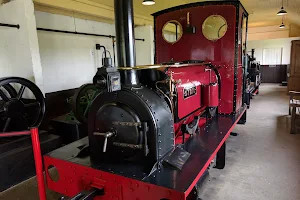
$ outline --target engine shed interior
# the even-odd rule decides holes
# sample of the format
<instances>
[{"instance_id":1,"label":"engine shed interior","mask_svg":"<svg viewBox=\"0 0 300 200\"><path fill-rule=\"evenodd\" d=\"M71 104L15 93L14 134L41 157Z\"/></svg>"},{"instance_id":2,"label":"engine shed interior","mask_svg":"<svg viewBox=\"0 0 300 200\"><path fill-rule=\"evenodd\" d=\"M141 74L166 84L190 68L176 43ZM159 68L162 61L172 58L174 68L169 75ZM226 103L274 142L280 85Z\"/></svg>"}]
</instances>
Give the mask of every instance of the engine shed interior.
<instances>
[{"instance_id":1,"label":"engine shed interior","mask_svg":"<svg viewBox=\"0 0 300 200\"><path fill-rule=\"evenodd\" d=\"M219 190L222 184L218 181L213 194L209 194L214 180L221 180L230 169L236 169L253 160L247 161L240 158L251 148L253 152L261 151L264 159L268 154L257 147L269 143L261 139L268 133L270 138L273 129L281 133L290 132L289 137L285 135L284 145L288 141L297 146L298 139L291 138L299 129L299 101L297 59L298 40L294 40L291 45L289 74L285 64L284 48L270 47L259 48L259 44L254 44L252 11L247 2L234 0L218 1L186 1L165 6L153 0L143 0L139 7L134 0L120 0L97 2L102 0L82 0L48 4L41 0L15 0L0 2L0 11L4 11L0 19L0 35L3 28L20 32L14 39L21 44L13 46L6 41L0 65L7 66L0 81L0 177L0 199L19 199L18 195L23 195L24 199L36 199L16 191L26 190L23 183L33 182L29 178L36 176L36 197L41 200L59 199L64 200L191 200L228 198L233 199L243 199L242 189L236 197L225 195ZM275 110L266 114L259 103L262 99L268 99L270 105L285 109L281 100L274 98L288 83L289 109L287 115L274 117ZM265 83L267 70L286 70L280 81L282 85L277 92L267 93L274 85ZM8 62L6 56L11 49L20 57L19 51L24 53L24 65L32 67L19 69L14 67L20 61ZM16 9L20 11L16 18L21 22L1 23L10 12ZM282 8L276 15L283 16L280 29L285 28L284 21L287 13L282 0ZM151 17L145 17L138 8L149 5ZM271 158L262 164L260 159L254 164L261 168L271 163ZM290 35L297 35L297 28L290 24ZM290 193L290 199L297 199L300 193ZM272 129L267 125L271 120L278 125ZM246 136L257 136L250 143ZM10 37L13 32L4 32L4 37ZM106 15L100 20L95 13ZM250 144L257 140L256 150ZM277 162L272 169L281 169ZM242 152L236 158L232 152ZM253 194L251 199L261 199ZM290 125L283 128L283 121ZM151 9L156 5L161 9ZM84 16L83 9L89 14ZM59 39L51 38L56 34Z\"/></svg>"}]
</instances>

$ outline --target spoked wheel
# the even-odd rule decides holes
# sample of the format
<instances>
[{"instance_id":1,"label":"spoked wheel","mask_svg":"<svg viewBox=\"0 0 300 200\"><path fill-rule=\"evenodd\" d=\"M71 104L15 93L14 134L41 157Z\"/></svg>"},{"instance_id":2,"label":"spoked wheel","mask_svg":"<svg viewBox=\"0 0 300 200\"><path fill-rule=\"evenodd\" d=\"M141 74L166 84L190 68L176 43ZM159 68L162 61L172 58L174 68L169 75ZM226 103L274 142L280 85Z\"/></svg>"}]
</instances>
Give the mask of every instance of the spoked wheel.
<instances>
[{"instance_id":1,"label":"spoked wheel","mask_svg":"<svg viewBox=\"0 0 300 200\"><path fill-rule=\"evenodd\" d=\"M7 91L11 98L15 98L17 96L17 92L14 88L14 87L9 84L5 84L7 85L3 85L3 88Z\"/></svg>"},{"instance_id":2,"label":"spoked wheel","mask_svg":"<svg viewBox=\"0 0 300 200\"><path fill-rule=\"evenodd\" d=\"M15 77L8 77L0 79L0 132L17 131L23 130L32 127L38 127L41 123L43 119L45 112L45 102L43 94L40 90L35 84L28 80L23 78Z\"/></svg>"},{"instance_id":3,"label":"spoked wheel","mask_svg":"<svg viewBox=\"0 0 300 200\"><path fill-rule=\"evenodd\" d=\"M88 118L88 112L91 105L96 96L100 93L100 89L98 88L93 84L84 84L75 92L72 103L72 108L76 119L82 123L86 123Z\"/></svg>"}]
</instances>

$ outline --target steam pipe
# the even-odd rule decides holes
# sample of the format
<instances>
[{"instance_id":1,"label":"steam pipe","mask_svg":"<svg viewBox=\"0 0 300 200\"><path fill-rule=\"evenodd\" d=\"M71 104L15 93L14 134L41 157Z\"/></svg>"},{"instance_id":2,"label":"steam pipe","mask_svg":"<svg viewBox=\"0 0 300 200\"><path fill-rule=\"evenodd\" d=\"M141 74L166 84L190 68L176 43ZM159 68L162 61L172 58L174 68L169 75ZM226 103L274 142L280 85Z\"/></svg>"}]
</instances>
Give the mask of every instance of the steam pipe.
<instances>
[{"instance_id":1,"label":"steam pipe","mask_svg":"<svg viewBox=\"0 0 300 200\"><path fill-rule=\"evenodd\" d=\"M136 61L135 42L134 28L133 5L133 0L114 0L115 18L116 39L117 53L118 63L119 67L132 67L136 66ZM122 75L122 80L125 85L138 85L139 83L137 72L136 70L123 70Z\"/></svg>"}]
</instances>

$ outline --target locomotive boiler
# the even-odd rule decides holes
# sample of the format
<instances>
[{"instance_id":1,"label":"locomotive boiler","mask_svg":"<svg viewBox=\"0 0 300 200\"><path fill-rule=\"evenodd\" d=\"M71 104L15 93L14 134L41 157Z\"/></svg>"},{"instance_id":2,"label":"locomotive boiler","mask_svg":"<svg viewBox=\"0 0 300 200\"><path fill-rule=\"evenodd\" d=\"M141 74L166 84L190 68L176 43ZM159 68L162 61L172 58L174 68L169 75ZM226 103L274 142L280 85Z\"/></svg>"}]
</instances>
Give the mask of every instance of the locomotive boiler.
<instances>
[{"instance_id":1,"label":"locomotive boiler","mask_svg":"<svg viewBox=\"0 0 300 200\"><path fill-rule=\"evenodd\" d=\"M246 121L245 90L246 73L242 61L243 46L241 42L243 35L242 26L248 15L239 1L198 2L167 9L154 14L155 51L155 65L137 66L135 60L134 29L132 0L115 0L115 14L118 63L119 67L112 66L110 58L104 58L104 66L98 69L93 81L99 92L89 108L88 119L88 137L75 142L44 156L45 168L56 167L60 177L56 181L47 170L46 174L48 187L73 199L117 199L130 200L135 199L156 200L194 200L198 199L197 184L204 179L208 169L212 167L222 169L225 165L225 142L234 126L240 121Z\"/></svg>"}]
</instances>

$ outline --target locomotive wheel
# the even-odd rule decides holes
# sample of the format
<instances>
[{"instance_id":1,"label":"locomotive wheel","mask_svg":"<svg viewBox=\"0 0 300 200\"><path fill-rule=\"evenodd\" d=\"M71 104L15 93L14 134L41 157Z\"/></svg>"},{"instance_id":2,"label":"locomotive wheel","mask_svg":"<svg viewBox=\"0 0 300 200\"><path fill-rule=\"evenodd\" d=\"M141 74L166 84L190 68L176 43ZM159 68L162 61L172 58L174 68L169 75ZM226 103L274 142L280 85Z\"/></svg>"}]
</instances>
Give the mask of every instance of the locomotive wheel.
<instances>
[{"instance_id":1,"label":"locomotive wheel","mask_svg":"<svg viewBox=\"0 0 300 200\"><path fill-rule=\"evenodd\" d=\"M76 91L73 97L72 106L73 111L76 118L76 119L82 123L87 123L88 115L88 113L90 106L95 98L100 92L100 89L98 88L93 84L84 84Z\"/></svg>"},{"instance_id":2,"label":"locomotive wheel","mask_svg":"<svg viewBox=\"0 0 300 200\"><path fill-rule=\"evenodd\" d=\"M43 119L45 112L45 102L43 94L40 90L35 84L28 80L23 78L15 77L8 77L0 79L0 116L0 131L2 132L23 130L30 127L36 127L40 125ZM19 86L20 88L17 92L12 86L13 84L15 87Z\"/></svg>"}]
</instances>

